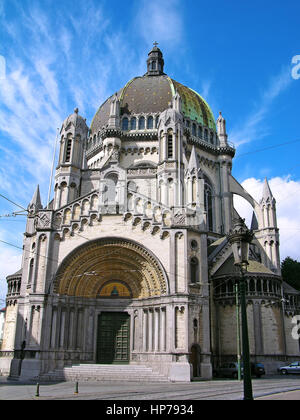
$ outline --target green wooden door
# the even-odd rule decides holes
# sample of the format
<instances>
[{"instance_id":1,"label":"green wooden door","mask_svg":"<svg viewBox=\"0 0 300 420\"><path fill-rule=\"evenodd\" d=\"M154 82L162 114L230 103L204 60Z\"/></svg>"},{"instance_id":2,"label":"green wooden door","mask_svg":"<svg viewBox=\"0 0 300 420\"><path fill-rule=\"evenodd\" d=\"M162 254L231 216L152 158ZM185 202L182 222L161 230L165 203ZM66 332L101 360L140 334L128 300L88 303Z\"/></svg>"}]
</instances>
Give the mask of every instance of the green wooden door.
<instances>
[{"instance_id":1,"label":"green wooden door","mask_svg":"<svg viewBox=\"0 0 300 420\"><path fill-rule=\"evenodd\" d=\"M102 364L124 364L129 363L129 352L130 322L130 318L127 313L109 312L101 313L98 318L97 350L97 363Z\"/></svg>"}]
</instances>

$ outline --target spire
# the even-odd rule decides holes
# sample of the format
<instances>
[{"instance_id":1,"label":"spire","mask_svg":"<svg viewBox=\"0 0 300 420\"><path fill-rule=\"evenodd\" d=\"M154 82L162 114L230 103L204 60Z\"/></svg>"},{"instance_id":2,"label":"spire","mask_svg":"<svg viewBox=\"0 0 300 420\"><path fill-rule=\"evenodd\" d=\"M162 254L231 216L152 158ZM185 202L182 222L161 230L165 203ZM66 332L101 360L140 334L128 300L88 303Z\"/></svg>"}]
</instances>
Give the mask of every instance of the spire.
<instances>
[{"instance_id":1,"label":"spire","mask_svg":"<svg viewBox=\"0 0 300 420\"><path fill-rule=\"evenodd\" d=\"M152 50L149 52L147 62L147 71L146 75L149 76L154 76L163 75L164 73L164 62L163 55L160 49L157 47L158 43L154 42Z\"/></svg>"},{"instance_id":2,"label":"spire","mask_svg":"<svg viewBox=\"0 0 300 420\"><path fill-rule=\"evenodd\" d=\"M254 211L253 210L251 225L250 229L253 230L257 230L258 228L258 223L256 215Z\"/></svg>"},{"instance_id":3,"label":"spire","mask_svg":"<svg viewBox=\"0 0 300 420\"><path fill-rule=\"evenodd\" d=\"M43 208L41 201L39 186L38 184L32 199L28 206L28 209L29 213L33 214L39 212L37 211Z\"/></svg>"},{"instance_id":4,"label":"spire","mask_svg":"<svg viewBox=\"0 0 300 420\"><path fill-rule=\"evenodd\" d=\"M189 161L188 168L188 169L190 173L194 172L197 175L200 170L200 166L197 154L196 153L195 148L193 145Z\"/></svg>"},{"instance_id":5,"label":"spire","mask_svg":"<svg viewBox=\"0 0 300 420\"><path fill-rule=\"evenodd\" d=\"M265 178L264 183L263 190L263 194L261 202L264 202L275 203L275 200L272 194L267 178Z\"/></svg>"}]
</instances>

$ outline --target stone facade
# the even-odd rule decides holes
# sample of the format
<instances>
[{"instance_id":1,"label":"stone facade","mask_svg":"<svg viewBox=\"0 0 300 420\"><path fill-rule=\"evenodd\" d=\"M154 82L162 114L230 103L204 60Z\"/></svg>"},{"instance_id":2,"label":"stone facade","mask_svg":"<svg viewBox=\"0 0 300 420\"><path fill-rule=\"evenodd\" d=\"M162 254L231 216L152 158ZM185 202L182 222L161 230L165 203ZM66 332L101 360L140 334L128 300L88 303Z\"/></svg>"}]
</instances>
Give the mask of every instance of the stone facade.
<instances>
[{"instance_id":1,"label":"stone facade","mask_svg":"<svg viewBox=\"0 0 300 420\"><path fill-rule=\"evenodd\" d=\"M236 358L236 303L234 289L238 275L234 270L231 248L226 237L230 230L235 212L233 205L233 194L241 195L253 206L255 216L253 226L256 235L252 245L247 280L248 316L250 347L253 360L265 361L270 372L274 370L279 361L299 354L299 344L292 339L290 317L299 311L299 293L290 290L295 305L288 311L285 302L279 262L279 234L276 222L276 204L266 180L261 203L256 202L231 175L235 148L228 142L225 121L221 113L216 122L208 105L198 94L168 77L164 72L164 61L160 50L155 46L148 56L146 75L131 81L98 109L90 128L76 110L64 122L61 129L60 152L55 177L54 199L43 208L38 188L28 208L22 268L15 276L9 276L5 327L0 362L0 373L22 378L33 378L76 363L124 363L147 365L174 381L189 381L194 376L211 379L213 367L223 361Z\"/></svg>"}]
</instances>

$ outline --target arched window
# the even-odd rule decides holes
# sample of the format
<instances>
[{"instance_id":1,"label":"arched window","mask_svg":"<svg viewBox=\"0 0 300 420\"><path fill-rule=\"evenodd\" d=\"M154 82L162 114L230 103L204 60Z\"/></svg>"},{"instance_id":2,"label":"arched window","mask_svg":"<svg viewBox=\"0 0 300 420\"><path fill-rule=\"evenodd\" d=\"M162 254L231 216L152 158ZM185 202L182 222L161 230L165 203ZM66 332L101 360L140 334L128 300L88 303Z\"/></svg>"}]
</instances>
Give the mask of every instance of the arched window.
<instances>
[{"instance_id":1,"label":"arched window","mask_svg":"<svg viewBox=\"0 0 300 420\"><path fill-rule=\"evenodd\" d=\"M116 187L118 182L118 174L113 172L111 172L105 176L104 182L105 188L103 195L104 202L111 203L115 203L116 201L116 197L117 191Z\"/></svg>"},{"instance_id":2,"label":"arched window","mask_svg":"<svg viewBox=\"0 0 300 420\"><path fill-rule=\"evenodd\" d=\"M208 141L208 131L206 128L204 131L204 140L207 141Z\"/></svg>"},{"instance_id":3,"label":"arched window","mask_svg":"<svg viewBox=\"0 0 300 420\"><path fill-rule=\"evenodd\" d=\"M213 144L214 144L214 135L212 131L210 134L210 143Z\"/></svg>"},{"instance_id":4,"label":"arched window","mask_svg":"<svg viewBox=\"0 0 300 420\"><path fill-rule=\"evenodd\" d=\"M202 139L203 135L203 131L201 126L199 126L198 129L198 137Z\"/></svg>"},{"instance_id":5,"label":"arched window","mask_svg":"<svg viewBox=\"0 0 300 420\"><path fill-rule=\"evenodd\" d=\"M193 285L194 284L198 282L199 282L198 275L199 277L199 263L197 258L196 257L192 257L190 261L190 281Z\"/></svg>"},{"instance_id":6,"label":"arched window","mask_svg":"<svg viewBox=\"0 0 300 420\"><path fill-rule=\"evenodd\" d=\"M213 199L212 188L208 180L206 179L205 178L204 193L204 203L205 209L207 216L207 226L209 231L213 231Z\"/></svg>"},{"instance_id":7,"label":"arched window","mask_svg":"<svg viewBox=\"0 0 300 420\"><path fill-rule=\"evenodd\" d=\"M196 136L196 125L197 124L193 123L192 128L192 135L195 136Z\"/></svg>"},{"instance_id":8,"label":"arched window","mask_svg":"<svg viewBox=\"0 0 300 420\"><path fill-rule=\"evenodd\" d=\"M136 119L134 116L132 119L131 117L130 125L130 129L132 130L136 130Z\"/></svg>"},{"instance_id":9,"label":"arched window","mask_svg":"<svg viewBox=\"0 0 300 420\"><path fill-rule=\"evenodd\" d=\"M154 70L156 70L156 63L154 60L151 65L151 69Z\"/></svg>"},{"instance_id":10,"label":"arched window","mask_svg":"<svg viewBox=\"0 0 300 420\"><path fill-rule=\"evenodd\" d=\"M127 185L128 191L132 193L133 192L137 192L137 187L135 182L131 181L129 181Z\"/></svg>"},{"instance_id":11,"label":"arched window","mask_svg":"<svg viewBox=\"0 0 300 420\"><path fill-rule=\"evenodd\" d=\"M122 120L122 130L127 131L129 127L129 122L127 117L124 117Z\"/></svg>"},{"instance_id":12,"label":"arched window","mask_svg":"<svg viewBox=\"0 0 300 420\"><path fill-rule=\"evenodd\" d=\"M138 128L140 130L144 130L145 128L145 119L144 117L140 117L139 119L139 123Z\"/></svg>"},{"instance_id":13,"label":"arched window","mask_svg":"<svg viewBox=\"0 0 300 420\"><path fill-rule=\"evenodd\" d=\"M149 116L147 120L147 129L153 129L153 117L151 116Z\"/></svg>"},{"instance_id":14,"label":"arched window","mask_svg":"<svg viewBox=\"0 0 300 420\"><path fill-rule=\"evenodd\" d=\"M173 157L173 138L172 134L169 134L168 137L168 159L172 159Z\"/></svg>"},{"instance_id":15,"label":"arched window","mask_svg":"<svg viewBox=\"0 0 300 420\"><path fill-rule=\"evenodd\" d=\"M70 162L71 155L72 143L72 139L70 138L67 140L66 149L65 162Z\"/></svg>"},{"instance_id":16,"label":"arched window","mask_svg":"<svg viewBox=\"0 0 300 420\"><path fill-rule=\"evenodd\" d=\"M33 257L30 261L29 268L28 280L28 284L31 284L32 283L33 275L33 271L34 261Z\"/></svg>"}]
</instances>

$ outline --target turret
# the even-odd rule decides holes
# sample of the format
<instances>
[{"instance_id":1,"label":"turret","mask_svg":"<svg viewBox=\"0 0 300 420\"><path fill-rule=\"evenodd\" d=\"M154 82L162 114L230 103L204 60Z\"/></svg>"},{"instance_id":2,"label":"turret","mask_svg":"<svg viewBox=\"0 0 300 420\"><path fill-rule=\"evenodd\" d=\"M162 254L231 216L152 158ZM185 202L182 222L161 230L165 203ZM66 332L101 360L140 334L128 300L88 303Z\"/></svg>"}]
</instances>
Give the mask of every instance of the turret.
<instances>
[{"instance_id":1,"label":"turret","mask_svg":"<svg viewBox=\"0 0 300 420\"><path fill-rule=\"evenodd\" d=\"M83 169L85 144L87 140L88 132L88 127L85 120L78 113L78 108L76 108L73 113L65 120L60 131L61 138L60 143L60 147L59 160L55 177L55 201L54 208L56 209L65 205L76 198L79 194L79 190L81 173L81 169Z\"/></svg>"},{"instance_id":2,"label":"turret","mask_svg":"<svg viewBox=\"0 0 300 420\"><path fill-rule=\"evenodd\" d=\"M173 98L167 109L161 113L158 123L159 151L159 168L158 172L159 192L158 201L171 207L173 206L182 205L183 195L183 170L184 166L182 153L183 149L183 118L181 112L181 100L180 96L177 92Z\"/></svg>"},{"instance_id":3,"label":"turret","mask_svg":"<svg viewBox=\"0 0 300 420\"><path fill-rule=\"evenodd\" d=\"M263 189L262 199L259 204L261 213L260 222L258 226L259 233L258 231L257 237L263 249L265 254L264 259L264 264L273 271L278 274L280 274L280 267L279 244L279 231L277 226L276 207L276 201L272 194L267 178L265 178Z\"/></svg>"}]
</instances>

